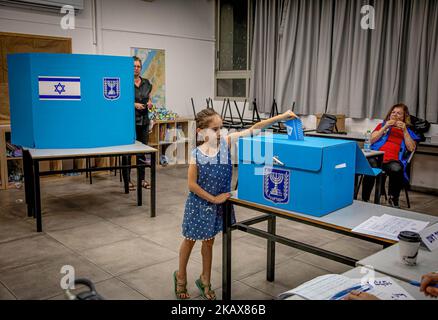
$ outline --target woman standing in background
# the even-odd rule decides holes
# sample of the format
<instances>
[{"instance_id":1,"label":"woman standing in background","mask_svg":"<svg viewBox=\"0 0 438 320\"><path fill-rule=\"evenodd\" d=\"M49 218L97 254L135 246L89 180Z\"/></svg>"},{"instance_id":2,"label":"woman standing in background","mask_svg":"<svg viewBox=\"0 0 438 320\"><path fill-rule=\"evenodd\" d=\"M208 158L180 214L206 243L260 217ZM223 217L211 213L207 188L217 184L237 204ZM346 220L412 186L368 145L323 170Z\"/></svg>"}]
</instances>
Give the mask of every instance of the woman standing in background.
<instances>
[{"instance_id":1,"label":"woman standing in background","mask_svg":"<svg viewBox=\"0 0 438 320\"><path fill-rule=\"evenodd\" d=\"M150 94L152 89L152 85L149 80L141 77L142 62L140 58L133 56L134 64L134 77L135 99L134 108L135 106L135 117L136 139L146 145L148 144L149 128L150 122L148 109L151 104L150 99ZM145 179L145 171L144 167L140 167L140 179L142 180L141 187L149 189L150 185ZM129 188L132 192L136 188L130 179L130 169L128 169L124 175L124 179L128 179L129 183ZM122 160L124 165L131 162L131 156L124 156ZM139 160L145 162L147 158L143 157Z\"/></svg>"}]
</instances>

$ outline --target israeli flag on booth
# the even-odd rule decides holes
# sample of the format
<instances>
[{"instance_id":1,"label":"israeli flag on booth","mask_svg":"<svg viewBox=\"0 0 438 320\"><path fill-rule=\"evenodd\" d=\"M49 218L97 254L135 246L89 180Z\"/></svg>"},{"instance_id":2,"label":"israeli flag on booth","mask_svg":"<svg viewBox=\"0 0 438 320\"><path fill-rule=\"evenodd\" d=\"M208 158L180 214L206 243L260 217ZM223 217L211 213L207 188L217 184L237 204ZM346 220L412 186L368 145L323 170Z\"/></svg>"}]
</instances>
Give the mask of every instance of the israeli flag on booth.
<instances>
[{"instance_id":1,"label":"israeli flag on booth","mask_svg":"<svg viewBox=\"0 0 438 320\"><path fill-rule=\"evenodd\" d=\"M39 92L39 100L58 100L81 101L81 82L80 77L71 77L49 76L38 76Z\"/></svg>"}]
</instances>

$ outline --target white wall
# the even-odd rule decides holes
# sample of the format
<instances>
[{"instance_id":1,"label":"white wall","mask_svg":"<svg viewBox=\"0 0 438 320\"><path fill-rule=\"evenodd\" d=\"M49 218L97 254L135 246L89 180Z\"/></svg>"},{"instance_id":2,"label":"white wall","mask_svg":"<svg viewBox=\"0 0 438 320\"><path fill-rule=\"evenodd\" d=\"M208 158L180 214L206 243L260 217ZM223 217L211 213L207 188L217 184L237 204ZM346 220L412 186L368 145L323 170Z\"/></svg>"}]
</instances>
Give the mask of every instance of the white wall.
<instances>
[{"instance_id":1,"label":"white wall","mask_svg":"<svg viewBox=\"0 0 438 320\"><path fill-rule=\"evenodd\" d=\"M60 23L63 15L59 13L33 11L17 8L12 8L0 6L0 32L6 32L53 36L68 37L72 38L72 49L73 53L79 53L90 54L95 52L92 42L92 27L91 4L90 0L85 0L85 8L80 14L75 17L75 30L62 30Z\"/></svg>"},{"instance_id":2,"label":"white wall","mask_svg":"<svg viewBox=\"0 0 438 320\"><path fill-rule=\"evenodd\" d=\"M214 19L214 0L156 0L149 2L138 0L96 0L97 15L96 20L97 45L93 45L93 18L91 0L85 0L85 9L75 17L75 30L63 30L60 25L62 14L46 12L36 12L16 8L0 7L0 31L7 32L68 37L72 38L72 53L116 55L129 56L131 47L163 49L166 51L165 61L166 75L166 103L168 108L182 116L193 116L190 99L192 96L197 102L214 95L214 54L215 48Z\"/></svg>"}]
</instances>

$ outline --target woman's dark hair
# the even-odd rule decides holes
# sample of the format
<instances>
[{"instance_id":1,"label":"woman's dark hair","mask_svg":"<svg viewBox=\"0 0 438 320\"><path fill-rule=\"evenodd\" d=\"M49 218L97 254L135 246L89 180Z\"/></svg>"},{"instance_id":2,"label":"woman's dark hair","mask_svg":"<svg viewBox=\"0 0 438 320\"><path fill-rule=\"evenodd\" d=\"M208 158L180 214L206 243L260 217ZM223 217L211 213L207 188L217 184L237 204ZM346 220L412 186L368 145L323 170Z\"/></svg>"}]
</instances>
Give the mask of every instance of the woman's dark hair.
<instances>
[{"instance_id":1,"label":"woman's dark hair","mask_svg":"<svg viewBox=\"0 0 438 320\"><path fill-rule=\"evenodd\" d=\"M392 111L396 108L402 108L404 112L404 118L403 120L407 126L412 126L408 107L404 104L402 102L391 107L384 120L385 122L390 120L390 118Z\"/></svg>"},{"instance_id":2,"label":"woman's dark hair","mask_svg":"<svg viewBox=\"0 0 438 320\"><path fill-rule=\"evenodd\" d=\"M133 56L133 58L134 62L138 61L140 64L140 66L142 66L142 62L140 58L136 56Z\"/></svg>"},{"instance_id":3,"label":"woman's dark hair","mask_svg":"<svg viewBox=\"0 0 438 320\"><path fill-rule=\"evenodd\" d=\"M196 114L196 127L200 129L204 129L208 128L211 120L214 116L221 116L213 109L209 108L205 108ZM196 131L196 137L197 145L203 144L202 143L202 141L198 141L198 134Z\"/></svg>"}]
</instances>

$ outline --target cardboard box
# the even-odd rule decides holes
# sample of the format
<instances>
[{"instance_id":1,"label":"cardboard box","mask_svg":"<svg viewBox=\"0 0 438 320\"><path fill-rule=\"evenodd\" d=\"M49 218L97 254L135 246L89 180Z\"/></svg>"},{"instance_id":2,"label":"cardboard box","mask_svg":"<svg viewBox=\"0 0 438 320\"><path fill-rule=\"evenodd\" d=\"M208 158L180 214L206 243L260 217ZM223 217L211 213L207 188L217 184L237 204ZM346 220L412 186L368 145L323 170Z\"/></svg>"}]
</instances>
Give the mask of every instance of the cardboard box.
<instances>
[{"instance_id":1,"label":"cardboard box","mask_svg":"<svg viewBox=\"0 0 438 320\"><path fill-rule=\"evenodd\" d=\"M135 120L132 57L123 57L92 55L63 54L34 53L30 54L11 54L7 56L11 119L12 143L31 148L89 148L131 144L135 142Z\"/></svg>"},{"instance_id":2,"label":"cardboard box","mask_svg":"<svg viewBox=\"0 0 438 320\"><path fill-rule=\"evenodd\" d=\"M296 141L288 139L287 135L274 134L270 136L262 136L241 138L239 142L238 193L239 199L245 200L286 210L293 211L320 217L334 211L352 204L354 193L355 166L357 145L354 141L309 137L305 137L303 141Z\"/></svg>"},{"instance_id":3,"label":"cardboard box","mask_svg":"<svg viewBox=\"0 0 438 320\"><path fill-rule=\"evenodd\" d=\"M345 122L346 116L343 114L335 114L334 117L335 115L337 119L336 126L338 130L338 132L346 132L345 126ZM315 114L317 122L316 123L316 129L318 126L320 121L323 114L319 113L317 114ZM336 129L335 128L334 133L336 133Z\"/></svg>"}]
</instances>

